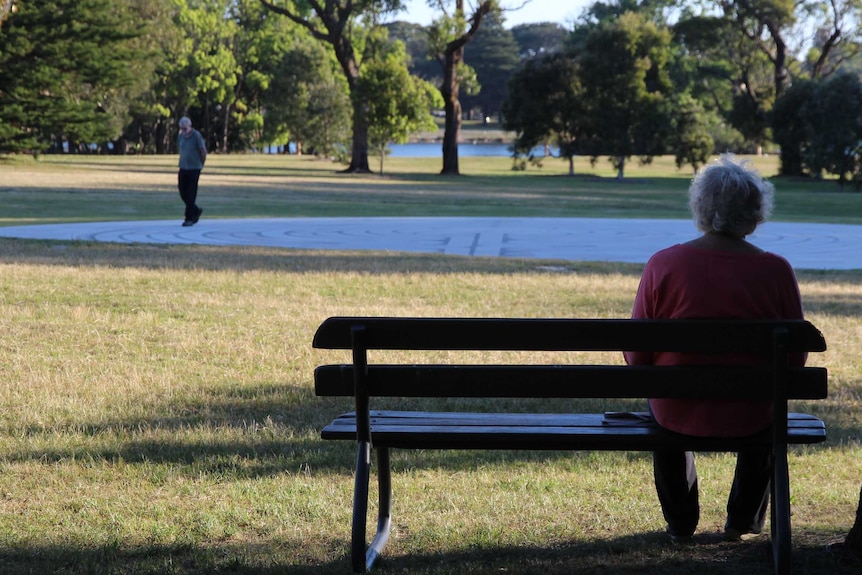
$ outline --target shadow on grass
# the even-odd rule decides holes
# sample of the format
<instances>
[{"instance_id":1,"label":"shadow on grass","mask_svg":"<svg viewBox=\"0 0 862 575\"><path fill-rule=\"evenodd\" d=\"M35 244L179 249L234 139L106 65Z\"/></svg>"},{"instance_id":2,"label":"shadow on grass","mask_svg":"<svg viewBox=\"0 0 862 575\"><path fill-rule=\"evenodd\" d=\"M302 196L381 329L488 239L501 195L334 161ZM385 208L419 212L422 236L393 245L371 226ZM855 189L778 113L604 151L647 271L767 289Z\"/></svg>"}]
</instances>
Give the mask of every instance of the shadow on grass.
<instances>
[{"instance_id":1,"label":"shadow on grass","mask_svg":"<svg viewBox=\"0 0 862 575\"><path fill-rule=\"evenodd\" d=\"M176 472L193 478L201 476L225 477L236 480L275 476L285 473L327 474L351 477L354 472L356 444L352 441L325 441L319 438L320 430L342 412L352 410L351 398L316 398L309 387L271 384L256 386L252 389L215 389L191 401L147 409L155 415L141 418L87 423L76 421L46 426L33 426L15 431L24 446L2 454L4 461L11 463L33 462L58 463L69 461L121 461L127 464L171 465ZM569 461L574 466L585 469L651 458L650 452L487 450L405 450L393 449L392 461L394 489L398 489L398 474L404 470L439 469L464 470L483 465L498 466L522 463L541 465L547 462ZM844 438L858 437L862 432L852 420L827 421L831 444L802 447L791 446L791 451L842 449ZM533 412L575 411L580 412L602 412L601 405L564 404L551 400L530 400L521 408ZM481 400L474 405L456 407L482 410ZM627 403L621 403L618 408L625 410L633 408ZM68 438L58 444L54 437ZM403 404L401 408L417 407Z\"/></svg>"},{"instance_id":2,"label":"shadow on grass","mask_svg":"<svg viewBox=\"0 0 862 575\"><path fill-rule=\"evenodd\" d=\"M265 271L291 273L318 272L358 272L370 274L453 273L478 273L501 274L528 272L555 274L563 273L618 274L639 276L643 265L600 262L577 262L512 258L459 256L417 253L385 252L354 252L237 246L178 245L170 244L125 244L12 239L0 238L0 261L10 264L73 266L87 267L138 268L158 270L242 271Z\"/></svg>"},{"instance_id":3,"label":"shadow on grass","mask_svg":"<svg viewBox=\"0 0 862 575\"><path fill-rule=\"evenodd\" d=\"M639 575L659 573L663 575L759 575L770 575L773 571L770 545L767 538L745 543L724 543L715 535L696 536L696 544L684 547L671 545L661 533L646 534L583 542L570 542L544 547L486 546L446 552L405 555L390 555L387 548L373 571L388 574L437 575L459 573L486 575L508 573L544 575L593 574ZM184 545L127 547L120 542L92 548L22 546L14 549L0 548L4 575L20 575L36 573L124 573L170 575L178 574L231 573L242 575L343 575L351 572L347 550L350 542L333 539L323 542L291 540L252 545L221 543L205 546ZM812 542L795 545L793 555L793 572L811 575L859 574L862 563L851 557L828 552L822 544ZM326 547L335 558L324 564L308 559L308 545Z\"/></svg>"},{"instance_id":4,"label":"shadow on grass","mask_svg":"<svg viewBox=\"0 0 862 575\"><path fill-rule=\"evenodd\" d=\"M357 173L346 172L347 165L311 156L290 156L284 165L269 163L230 163L229 159L222 156L219 161L208 166L205 173L217 176L247 176L262 177L273 176L284 177L304 175L310 172L323 177L338 176L348 183L354 179L379 180L383 182L400 180L413 183L418 180L445 183L450 185L478 179L511 182L513 177L536 179L551 177L564 178L568 181L582 180L626 186L631 185L655 184L667 189L686 189L690 183L687 177L677 177L662 175L652 175L646 178L628 176L620 180L614 175L605 176L587 172L568 175L566 161L550 157L546 160L560 160L551 171L535 170L517 173L505 172L498 174L471 174L468 167L461 173L456 182L449 176L440 175L438 164L428 164L428 171L406 172L400 169L389 173L388 161L384 163L384 175L379 175L379 159L372 160L372 169L370 173ZM88 168L96 171L134 173L170 173L175 170L176 158L160 156L123 158L115 156L102 157L103 161L75 159L72 163L66 155L55 159L50 155L43 155L39 162L43 164L54 164L64 168ZM467 161L482 161L483 157L466 157ZM500 157L488 157L496 161Z\"/></svg>"}]
</instances>

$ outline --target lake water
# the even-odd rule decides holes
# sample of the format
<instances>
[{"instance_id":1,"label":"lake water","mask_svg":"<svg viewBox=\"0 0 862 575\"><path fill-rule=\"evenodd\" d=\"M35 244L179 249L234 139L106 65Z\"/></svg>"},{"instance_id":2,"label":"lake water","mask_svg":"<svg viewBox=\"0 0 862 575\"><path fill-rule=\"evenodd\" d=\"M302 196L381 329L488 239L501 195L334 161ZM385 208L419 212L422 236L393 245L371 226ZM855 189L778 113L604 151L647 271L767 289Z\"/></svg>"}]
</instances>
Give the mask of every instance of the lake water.
<instances>
[{"instance_id":1,"label":"lake water","mask_svg":"<svg viewBox=\"0 0 862 575\"><path fill-rule=\"evenodd\" d=\"M391 153L388 157L442 157L442 143L438 142L432 143L414 143L394 145L390 145ZM458 147L459 157L511 157L511 152L509 149L509 144L494 144L484 143L480 144L464 143L460 143Z\"/></svg>"},{"instance_id":2,"label":"lake water","mask_svg":"<svg viewBox=\"0 0 862 575\"><path fill-rule=\"evenodd\" d=\"M437 158L442 158L442 142L433 142L431 143L419 143L395 144L388 146L391 151L388 157L397 158L418 158L422 157ZM511 157L510 144L490 143L479 143L475 144L462 142L459 146L459 157ZM534 154L540 156L544 154L544 149L540 147L535 149ZM269 148L266 153L274 153L274 149ZM292 143L290 149L294 150ZM370 155L374 156L373 151Z\"/></svg>"}]
</instances>

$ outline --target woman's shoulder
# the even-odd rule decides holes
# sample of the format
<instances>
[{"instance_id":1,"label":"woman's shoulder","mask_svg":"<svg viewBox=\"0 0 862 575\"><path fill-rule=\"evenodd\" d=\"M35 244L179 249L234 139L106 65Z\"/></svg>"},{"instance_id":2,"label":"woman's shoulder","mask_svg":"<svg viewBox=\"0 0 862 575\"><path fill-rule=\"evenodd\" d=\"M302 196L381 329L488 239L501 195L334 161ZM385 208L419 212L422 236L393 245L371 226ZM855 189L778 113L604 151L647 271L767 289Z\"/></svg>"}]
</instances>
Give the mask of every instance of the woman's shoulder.
<instances>
[{"instance_id":1,"label":"woman's shoulder","mask_svg":"<svg viewBox=\"0 0 862 575\"><path fill-rule=\"evenodd\" d=\"M647 263L649 265L655 265L660 263L677 261L682 257L692 254L692 250L683 244L676 244L662 249L654 253L649 259Z\"/></svg>"},{"instance_id":2,"label":"woman's shoulder","mask_svg":"<svg viewBox=\"0 0 862 575\"><path fill-rule=\"evenodd\" d=\"M700 249L687 244L675 244L654 253L649 259L646 265L648 269L685 269L718 266L731 266L738 271L747 270L758 270L769 273L783 272L793 275L793 268L787 259L782 256L769 251L747 252L730 252Z\"/></svg>"}]
</instances>

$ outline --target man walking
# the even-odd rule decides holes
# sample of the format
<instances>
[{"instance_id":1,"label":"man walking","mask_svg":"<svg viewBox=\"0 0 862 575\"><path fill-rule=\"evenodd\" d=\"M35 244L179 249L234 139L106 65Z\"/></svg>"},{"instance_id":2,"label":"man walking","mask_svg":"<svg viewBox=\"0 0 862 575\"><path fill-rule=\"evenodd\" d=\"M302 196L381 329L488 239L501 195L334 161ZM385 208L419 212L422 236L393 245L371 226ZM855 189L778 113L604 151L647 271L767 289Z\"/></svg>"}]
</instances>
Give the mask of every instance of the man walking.
<instances>
[{"instance_id":1,"label":"man walking","mask_svg":"<svg viewBox=\"0 0 862 575\"><path fill-rule=\"evenodd\" d=\"M198 222L203 210L196 203L199 177L205 163L207 154L205 142L200 132L192 128L192 123L190 119L184 116L179 121L179 132L177 146L179 153L179 167L178 182L179 194L185 205L185 217L182 225L186 227L191 226Z\"/></svg>"}]
</instances>

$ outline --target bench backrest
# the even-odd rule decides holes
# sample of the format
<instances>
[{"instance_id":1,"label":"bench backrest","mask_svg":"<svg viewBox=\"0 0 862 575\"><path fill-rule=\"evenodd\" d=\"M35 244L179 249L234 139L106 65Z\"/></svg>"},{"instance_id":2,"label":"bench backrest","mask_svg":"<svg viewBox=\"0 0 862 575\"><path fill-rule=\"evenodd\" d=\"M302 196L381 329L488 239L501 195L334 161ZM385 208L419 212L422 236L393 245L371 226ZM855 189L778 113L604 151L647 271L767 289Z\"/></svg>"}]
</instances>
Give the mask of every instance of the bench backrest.
<instances>
[{"instance_id":1,"label":"bench backrest","mask_svg":"<svg viewBox=\"0 0 862 575\"><path fill-rule=\"evenodd\" d=\"M351 349L355 347L357 334L361 332L362 344L366 349L391 350L510 350L543 351L659 351L772 354L775 329L786 330L786 344L789 352L825 351L827 345L821 333L809 322L801 320L686 320L449 318L333 317L324 321L315 334L313 347L325 349Z\"/></svg>"},{"instance_id":2,"label":"bench backrest","mask_svg":"<svg viewBox=\"0 0 862 575\"><path fill-rule=\"evenodd\" d=\"M826 370L822 368L792 368L787 365L787 354L825 351L827 345L821 333L807 321L680 320L421 318L338 317L327 319L317 330L313 343L314 348L354 350L353 364L319 366L315 372L316 394L323 396L354 396L355 389L354 364L363 365L368 395L400 397L578 397L582 398L675 397L773 399L775 370L783 369L787 399L818 399L826 396ZM707 353L748 353L774 359L762 367L710 366L669 367L606 365L367 365L367 350L637 351L669 351Z\"/></svg>"}]
</instances>

